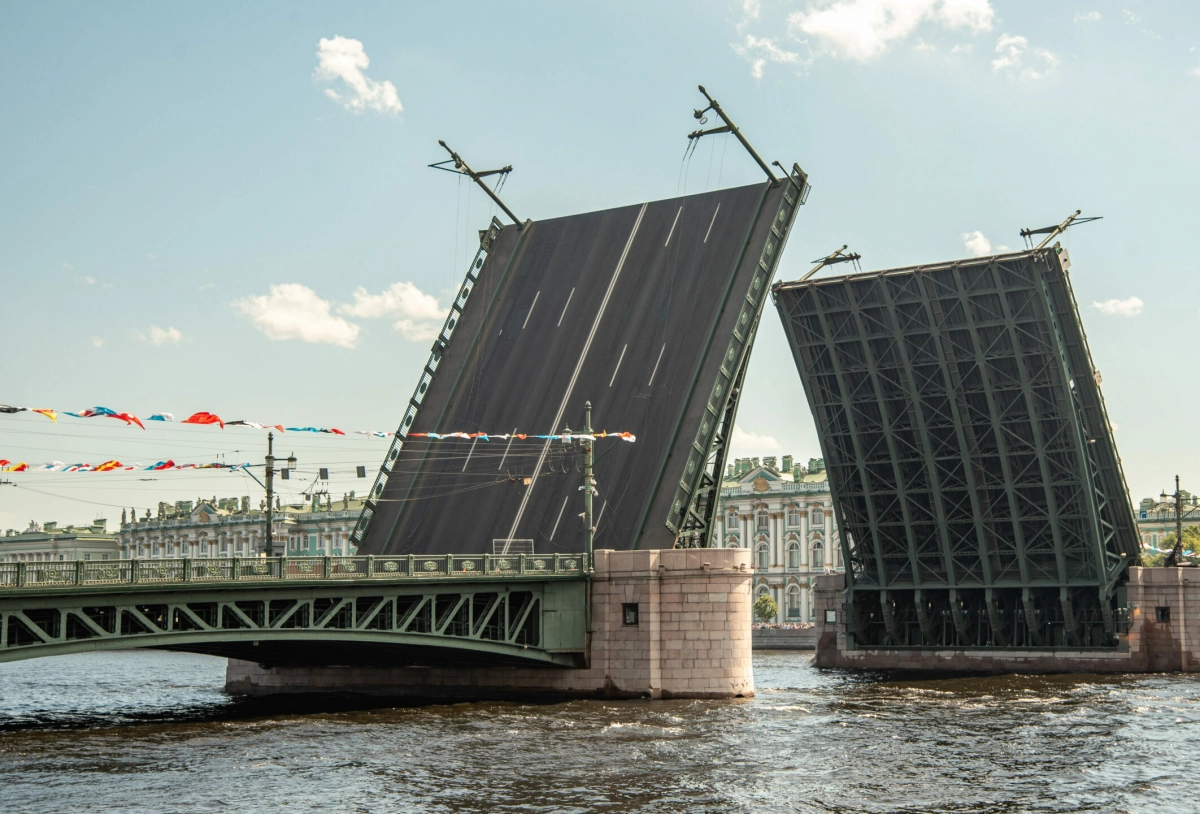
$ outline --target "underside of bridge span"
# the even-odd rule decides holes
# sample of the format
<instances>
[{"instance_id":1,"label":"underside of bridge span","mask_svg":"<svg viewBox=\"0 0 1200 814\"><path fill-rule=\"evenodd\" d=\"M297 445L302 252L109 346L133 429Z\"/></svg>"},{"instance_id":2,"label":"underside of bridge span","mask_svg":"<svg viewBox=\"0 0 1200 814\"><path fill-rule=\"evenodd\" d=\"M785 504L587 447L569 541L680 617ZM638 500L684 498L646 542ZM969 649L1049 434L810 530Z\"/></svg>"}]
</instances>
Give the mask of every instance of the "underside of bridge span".
<instances>
[{"instance_id":1,"label":"underside of bridge span","mask_svg":"<svg viewBox=\"0 0 1200 814\"><path fill-rule=\"evenodd\" d=\"M1045 249L776 285L776 302L818 429L840 528L847 576L842 620L849 648L1044 648L1117 647L1126 604L1123 587L1128 567L1140 559L1133 512L1094 365L1070 283L1068 256L1059 244Z\"/></svg>"}]
</instances>

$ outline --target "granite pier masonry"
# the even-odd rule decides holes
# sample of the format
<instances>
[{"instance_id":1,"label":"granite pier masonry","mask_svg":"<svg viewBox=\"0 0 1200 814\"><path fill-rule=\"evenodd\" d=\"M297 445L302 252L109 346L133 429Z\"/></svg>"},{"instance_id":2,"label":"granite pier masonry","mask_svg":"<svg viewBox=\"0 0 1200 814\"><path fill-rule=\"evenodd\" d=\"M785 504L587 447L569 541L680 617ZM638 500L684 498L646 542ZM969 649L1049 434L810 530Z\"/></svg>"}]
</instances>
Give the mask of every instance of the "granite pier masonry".
<instances>
[{"instance_id":1,"label":"granite pier masonry","mask_svg":"<svg viewBox=\"0 0 1200 814\"><path fill-rule=\"evenodd\" d=\"M231 694L348 693L430 700L549 699L557 697L733 698L753 696L751 657L751 553L745 549L681 549L677 550L597 551L591 585L587 646L582 667L475 666L327 667L277 667L230 659L225 690Z\"/></svg>"},{"instance_id":2,"label":"granite pier masonry","mask_svg":"<svg viewBox=\"0 0 1200 814\"><path fill-rule=\"evenodd\" d=\"M1200 567L1162 568L1131 567L1125 589L1125 603L1128 610L1128 631L1120 634L1116 647L1077 649L1067 647L990 649L854 648L845 624L844 573L818 577L814 593L816 608L816 666L871 670L991 673L1052 673L1071 672L1126 673L1200 671Z\"/></svg>"}]
</instances>

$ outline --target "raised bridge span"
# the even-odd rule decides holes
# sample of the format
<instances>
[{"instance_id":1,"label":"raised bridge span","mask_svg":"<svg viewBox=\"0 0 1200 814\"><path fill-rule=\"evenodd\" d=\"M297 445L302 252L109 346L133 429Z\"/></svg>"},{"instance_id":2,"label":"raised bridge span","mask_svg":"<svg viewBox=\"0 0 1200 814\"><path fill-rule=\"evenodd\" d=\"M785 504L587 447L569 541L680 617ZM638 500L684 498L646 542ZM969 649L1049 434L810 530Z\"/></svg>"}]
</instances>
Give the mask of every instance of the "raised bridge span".
<instances>
[{"instance_id":1,"label":"raised bridge span","mask_svg":"<svg viewBox=\"0 0 1200 814\"><path fill-rule=\"evenodd\" d=\"M353 533L362 557L225 559L6 564L0 567L0 661L95 650L153 647L225 656L261 671L230 682L250 686L267 671L336 666L373 669L554 667L563 692L661 694L668 675L679 694L727 696L749 693L749 565L735 552L717 552L696 560L669 549L707 547L741 384L776 266L808 188L806 175L795 164L789 174L764 183L519 225L490 224L431 351ZM475 432L557 434L579 425L588 400L601 428L635 433L636 444L610 441L597 458L596 549L602 560L599 576L585 545L577 450L553 438L522 448L481 438L448 455L426 441L428 433ZM528 687L546 687L545 676L531 675ZM508 551L512 539L521 539L523 554ZM428 686L428 672L413 681Z\"/></svg>"}]
</instances>

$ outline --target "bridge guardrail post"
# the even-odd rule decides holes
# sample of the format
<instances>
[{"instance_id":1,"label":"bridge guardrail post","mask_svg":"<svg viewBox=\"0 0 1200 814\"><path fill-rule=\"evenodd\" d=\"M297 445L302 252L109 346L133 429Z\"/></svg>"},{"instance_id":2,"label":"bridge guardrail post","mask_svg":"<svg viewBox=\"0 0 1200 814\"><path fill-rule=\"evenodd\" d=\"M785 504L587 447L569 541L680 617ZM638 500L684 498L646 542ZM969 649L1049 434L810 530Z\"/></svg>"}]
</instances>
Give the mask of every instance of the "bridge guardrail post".
<instances>
[{"instance_id":1,"label":"bridge guardrail post","mask_svg":"<svg viewBox=\"0 0 1200 814\"><path fill-rule=\"evenodd\" d=\"M367 577L370 578L374 576L374 555L368 555L366 559L367 559Z\"/></svg>"},{"instance_id":2,"label":"bridge guardrail post","mask_svg":"<svg viewBox=\"0 0 1200 814\"><path fill-rule=\"evenodd\" d=\"M231 565L231 579L236 580L240 579L240 565L238 557L235 556L231 558L232 567Z\"/></svg>"},{"instance_id":3,"label":"bridge guardrail post","mask_svg":"<svg viewBox=\"0 0 1200 814\"><path fill-rule=\"evenodd\" d=\"M26 562L17 562L17 587L23 587L26 585L27 573Z\"/></svg>"},{"instance_id":4,"label":"bridge guardrail post","mask_svg":"<svg viewBox=\"0 0 1200 814\"><path fill-rule=\"evenodd\" d=\"M519 561L518 572L522 574L526 573L526 554L519 554Z\"/></svg>"},{"instance_id":5,"label":"bridge guardrail post","mask_svg":"<svg viewBox=\"0 0 1200 814\"><path fill-rule=\"evenodd\" d=\"M130 583L135 584L139 582L140 561L136 559L131 560L130 577Z\"/></svg>"},{"instance_id":6,"label":"bridge guardrail post","mask_svg":"<svg viewBox=\"0 0 1200 814\"><path fill-rule=\"evenodd\" d=\"M283 580L287 578L287 557L286 554L278 558L279 574L279 579Z\"/></svg>"},{"instance_id":7,"label":"bridge guardrail post","mask_svg":"<svg viewBox=\"0 0 1200 814\"><path fill-rule=\"evenodd\" d=\"M410 577L414 575L414 568L415 562L414 555L410 554L407 555L406 572L406 576L410 576Z\"/></svg>"},{"instance_id":8,"label":"bridge guardrail post","mask_svg":"<svg viewBox=\"0 0 1200 814\"><path fill-rule=\"evenodd\" d=\"M451 553L446 556L446 576L453 576L454 572L454 557Z\"/></svg>"},{"instance_id":9,"label":"bridge guardrail post","mask_svg":"<svg viewBox=\"0 0 1200 814\"><path fill-rule=\"evenodd\" d=\"M183 572L182 581L187 582L191 581L191 562L190 558L183 558L182 562L183 564Z\"/></svg>"},{"instance_id":10,"label":"bridge guardrail post","mask_svg":"<svg viewBox=\"0 0 1200 814\"><path fill-rule=\"evenodd\" d=\"M74 564L75 574L74 584L77 586L83 585L85 572L84 568L84 564L82 561L76 560Z\"/></svg>"},{"instance_id":11,"label":"bridge guardrail post","mask_svg":"<svg viewBox=\"0 0 1200 814\"><path fill-rule=\"evenodd\" d=\"M323 559L323 578L328 579L332 578L332 556L325 556Z\"/></svg>"}]
</instances>

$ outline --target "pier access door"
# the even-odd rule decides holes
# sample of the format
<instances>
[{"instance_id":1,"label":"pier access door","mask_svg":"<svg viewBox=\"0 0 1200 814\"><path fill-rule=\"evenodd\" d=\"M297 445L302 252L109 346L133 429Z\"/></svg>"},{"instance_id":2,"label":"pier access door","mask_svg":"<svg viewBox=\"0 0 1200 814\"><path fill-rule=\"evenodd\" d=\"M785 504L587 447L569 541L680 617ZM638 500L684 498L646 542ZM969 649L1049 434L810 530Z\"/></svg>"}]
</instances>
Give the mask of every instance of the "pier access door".
<instances>
[{"instance_id":1,"label":"pier access door","mask_svg":"<svg viewBox=\"0 0 1200 814\"><path fill-rule=\"evenodd\" d=\"M1140 556L1135 522L1099 384L1069 280L1067 253L1058 244L1048 249L776 285L774 295L818 429L840 526L847 573L847 629L852 647L1103 647L1116 645L1125 569Z\"/></svg>"}]
</instances>

